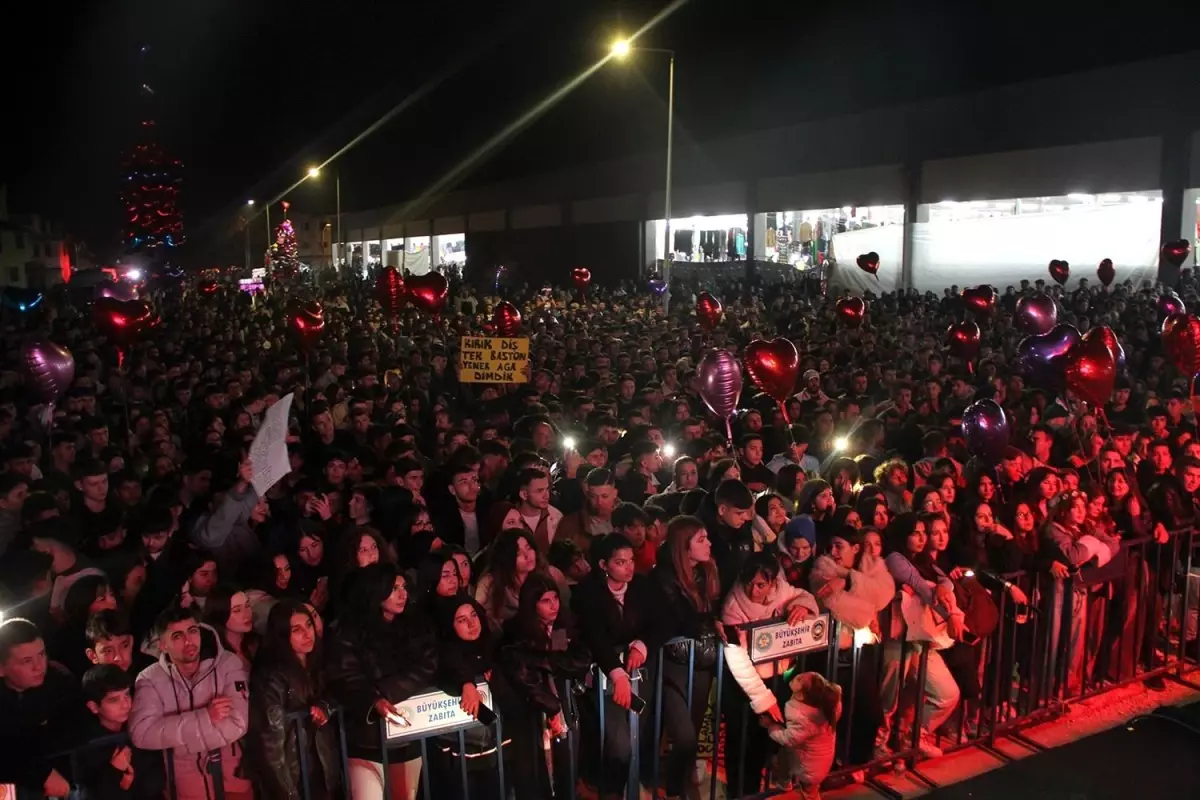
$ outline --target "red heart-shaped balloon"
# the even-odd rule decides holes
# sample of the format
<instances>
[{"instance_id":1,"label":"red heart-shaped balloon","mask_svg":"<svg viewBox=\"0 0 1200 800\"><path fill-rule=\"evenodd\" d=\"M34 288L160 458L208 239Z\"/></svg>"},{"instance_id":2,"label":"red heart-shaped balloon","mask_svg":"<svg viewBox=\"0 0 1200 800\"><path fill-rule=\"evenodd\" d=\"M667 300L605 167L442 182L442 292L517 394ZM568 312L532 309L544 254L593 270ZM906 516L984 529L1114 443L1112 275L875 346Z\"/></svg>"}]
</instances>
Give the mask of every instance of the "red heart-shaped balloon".
<instances>
[{"instance_id":1,"label":"red heart-shaped balloon","mask_svg":"<svg viewBox=\"0 0 1200 800\"><path fill-rule=\"evenodd\" d=\"M1164 323L1162 330L1162 343L1168 358L1182 371L1188 375L1193 375L1200 370L1200 320L1194 314L1181 314L1170 315Z\"/></svg>"},{"instance_id":2,"label":"red heart-shaped balloon","mask_svg":"<svg viewBox=\"0 0 1200 800\"><path fill-rule=\"evenodd\" d=\"M711 332L719 322L723 312L723 307L720 301L708 292L702 292L697 296L696 311L696 316L699 323L704 330Z\"/></svg>"},{"instance_id":3,"label":"red heart-shaped balloon","mask_svg":"<svg viewBox=\"0 0 1200 800\"><path fill-rule=\"evenodd\" d=\"M515 305L507 301L502 301L496 307L493 313L492 324L494 331L503 337L511 337L516 335L520 329L522 318L521 313Z\"/></svg>"},{"instance_id":4,"label":"red heart-shaped balloon","mask_svg":"<svg viewBox=\"0 0 1200 800\"><path fill-rule=\"evenodd\" d=\"M435 271L421 275L407 278L405 285L408 297L414 306L436 316L440 314L445 306L448 290L448 284L444 275Z\"/></svg>"},{"instance_id":5,"label":"red heart-shaped balloon","mask_svg":"<svg viewBox=\"0 0 1200 800\"><path fill-rule=\"evenodd\" d=\"M1164 243L1161 249L1161 258L1177 268L1184 263L1191 251L1191 244L1185 239L1182 239Z\"/></svg>"},{"instance_id":6,"label":"red heart-shaped balloon","mask_svg":"<svg viewBox=\"0 0 1200 800\"><path fill-rule=\"evenodd\" d=\"M395 317L402 307L405 295L405 281L399 270L392 266L388 266L381 270L377 278L375 288L376 298L385 314L391 317Z\"/></svg>"},{"instance_id":7,"label":"red heart-shaped balloon","mask_svg":"<svg viewBox=\"0 0 1200 800\"><path fill-rule=\"evenodd\" d=\"M322 304L316 301L312 301L305 303L294 303L289 311L288 320L290 326L305 349L311 348L321 336L325 326L324 312Z\"/></svg>"},{"instance_id":8,"label":"red heart-shaped balloon","mask_svg":"<svg viewBox=\"0 0 1200 800\"><path fill-rule=\"evenodd\" d=\"M794 390L800 367L799 353L793 342L785 338L777 338L771 341L755 340L746 347L743 358L745 369L754 383L778 403L782 404Z\"/></svg>"},{"instance_id":9,"label":"red heart-shaped balloon","mask_svg":"<svg viewBox=\"0 0 1200 800\"><path fill-rule=\"evenodd\" d=\"M130 341L150 325L153 317L151 308L143 300L119 300L107 297L97 298L93 306L94 319L98 328L108 336L116 340L124 342Z\"/></svg>"},{"instance_id":10,"label":"red heart-shaped balloon","mask_svg":"<svg viewBox=\"0 0 1200 800\"><path fill-rule=\"evenodd\" d=\"M1115 269L1111 259L1105 258L1100 262L1097 272L1097 276L1102 285L1107 288L1111 285L1115 277Z\"/></svg>"},{"instance_id":11,"label":"red heart-shaped balloon","mask_svg":"<svg viewBox=\"0 0 1200 800\"><path fill-rule=\"evenodd\" d=\"M590 284L592 279L590 270L584 267L575 267L572 272L572 277L574 286L581 291L586 291Z\"/></svg>"},{"instance_id":12,"label":"red heart-shaped balloon","mask_svg":"<svg viewBox=\"0 0 1200 800\"><path fill-rule=\"evenodd\" d=\"M952 355L969 360L975 357L980 350L981 332L979 325L972 321L962 321L951 324L947 330L947 346Z\"/></svg>"},{"instance_id":13,"label":"red heart-shaped balloon","mask_svg":"<svg viewBox=\"0 0 1200 800\"><path fill-rule=\"evenodd\" d=\"M210 279L199 281L198 288L201 294L212 295L216 293L218 289L217 281Z\"/></svg>"},{"instance_id":14,"label":"red heart-shaped balloon","mask_svg":"<svg viewBox=\"0 0 1200 800\"><path fill-rule=\"evenodd\" d=\"M1115 387L1116 377L1116 360L1102 336L1085 337L1069 351L1065 363L1065 381L1068 389L1081 399L1095 406L1101 406L1109 400Z\"/></svg>"},{"instance_id":15,"label":"red heart-shaped balloon","mask_svg":"<svg viewBox=\"0 0 1200 800\"><path fill-rule=\"evenodd\" d=\"M1050 261L1048 269L1051 276L1059 285L1065 285L1069 277L1070 270L1068 262L1057 259Z\"/></svg>"},{"instance_id":16,"label":"red heart-shaped balloon","mask_svg":"<svg viewBox=\"0 0 1200 800\"><path fill-rule=\"evenodd\" d=\"M996 295L994 289L989 285L981 285L963 290L961 297L966 308L981 317L986 318L991 316L995 310L996 304Z\"/></svg>"},{"instance_id":17,"label":"red heart-shaped balloon","mask_svg":"<svg viewBox=\"0 0 1200 800\"><path fill-rule=\"evenodd\" d=\"M1096 338L1101 339L1113 357L1118 375L1125 369L1125 353L1114 331L1106 326L1099 326L1090 330L1082 337L1084 341Z\"/></svg>"},{"instance_id":18,"label":"red heart-shaped balloon","mask_svg":"<svg viewBox=\"0 0 1200 800\"><path fill-rule=\"evenodd\" d=\"M880 260L878 253L873 251L859 255L856 262L858 267L865 272L877 276Z\"/></svg>"},{"instance_id":19,"label":"red heart-shaped balloon","mask_svg":"<svg viewBox=\"0 0 1200 800\"><path fill-rule=\"evenodd\" d=\"M863 298L854 296L840 298L836 304L836 314L848 328L856 329L860 327L867 311L867 303Z\"/></svg>"}]
</instances>

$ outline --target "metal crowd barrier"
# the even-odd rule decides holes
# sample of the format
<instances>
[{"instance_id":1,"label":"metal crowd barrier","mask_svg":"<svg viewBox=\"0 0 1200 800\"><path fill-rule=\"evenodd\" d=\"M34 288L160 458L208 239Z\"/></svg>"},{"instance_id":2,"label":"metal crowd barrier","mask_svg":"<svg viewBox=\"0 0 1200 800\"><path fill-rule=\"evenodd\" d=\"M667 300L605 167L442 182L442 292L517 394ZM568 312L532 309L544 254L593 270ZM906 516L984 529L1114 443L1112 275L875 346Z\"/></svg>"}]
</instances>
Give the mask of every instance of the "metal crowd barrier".
<instances>
[{"instance_id":1,"label":"metal crowd barrier","mask_svg":"<svg viewBox=\"0 0 1200 800\"><path fill-rule=\"evenodd\" d=\"M1022 733L1024 729L1062 714L1071 704L1135 682L1166 678L1199 689L1183 672L1200 665L1200 640L1187 647L1188 621L1194 610L1187 582L1194 564L1195 532L1189 528L1172 532L1166 545L1156 545L1150 536L1123 542L1116 568L1080 570L1061 582L1045 572L1021 572L991 577L1018 585L1029 599L1027 612L1014 608L1004 587L991 589L1000 618L996 631L976 644L979 699L962 699L937 739L944 752L977 745L1006 763L1011 758L995 746L998 739L1011 738L1034 750L1045 749ZM934 789L938 785L920 770L920 746L930 649L924 645L913 660L914 643L891 640L890 607L880 615L882 640L868 645L855 635L849 648L841 649L842 625L828 617L822 645L755 664L775 667L769 685L780 700L784 671L815 671L843 687L843 719L839 721L835 763L825 786L861 779L886 796L899 798L901 793L878 780L879 774L903 764L908 775ZM401 744L418 744L422 760L421 789L426 800L454 796L452 787L434 784L433 775L458 782L458 797L468 800L474 795L506 799L510 793L502 715L495 708L494 751L468 755L466 732L482 725L468 718L423 735L406 736L380 721L385 797L390 795L387 748ZM663 784L663 687L667 646L685 644L687 651L686 696L691 714L696 677L696 640L676 637L652 656L652 691L647 697L645 669L633 673L633 694L647 702L642 715L628 710L630 764L622 786L598 788L636 800L643 782L655 794ZM741 692L726 686L725 647L717 646L711 694L713 749L709 761L708 796L715 799L722 765L742 785L727 788L727 797L754 796L770 788L762 771L746 776L747 749L752 722L748 704L726 709L726 692ZM593 664L589 687L563 680L558 688L568 726L565 742L548 750L547 767L555 797L574 799L583 752L578 698L593 691L598 736L598 760L591 764L604 780L605 732L612 722L607 678ZM888 643L899 646L899 691L892 718L891 754L877 754L871 741L869 759L853 758L865 745L854 738L855 721L865 715L866 731L877 730L876 706ZM285 724L295 724L300 755L302 800L313 800L308 759L307 711L289 715ZM116 734L59 755L69 761L73 786L81 751L128 744L125 734ZM352 800L343 716L335 710L328 724L338 725L344 798ZM469 761L478 756L494 756L494 776L473 781ZM750 644L756 634L781 622L772 620L742 625ZM165 753L170 798L176 798L171 753ZM912 710L911 736L900 741L901 721ZM736 726L737 753L728 752L729 733ZM217 800L225 800L217 768ZM873 681L860 687L860 674ZM455 747L442 749L446 736Z\"/></svg>"}]
</instances>

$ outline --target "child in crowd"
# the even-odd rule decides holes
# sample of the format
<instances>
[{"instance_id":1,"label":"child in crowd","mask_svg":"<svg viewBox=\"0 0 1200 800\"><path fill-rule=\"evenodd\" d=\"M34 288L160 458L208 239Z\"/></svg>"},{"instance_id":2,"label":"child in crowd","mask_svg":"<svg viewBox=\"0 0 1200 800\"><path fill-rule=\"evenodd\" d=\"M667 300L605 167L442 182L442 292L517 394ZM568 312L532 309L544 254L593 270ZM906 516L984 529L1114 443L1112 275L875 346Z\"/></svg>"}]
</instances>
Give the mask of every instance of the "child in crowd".
<instances>
[{"instance_id":1,"label":"child in crowd","mask_svg":"<svg viewBox=\"0 0 1200 800\"><path fill-rule=\"evenodd\" d=\"M121 667L110 663L93 667L84 675L82 683L83 696L88 714L77 730L81 742L94 742L109 737L120 739L111 745L94 745L78 751L75 783L82 787L90 800L120 800L124 798L148 799L162 796L165 780L161 759L158 754L132 747L120 736L126 733L132 705L133 677Z\"/></svg>"},{"instance_id":2,"label":"child in crowd","mask_svg":"<svg viewBox=\"0 0 1200 800\"><path fill-rule=\"evenodd\" d=\"M784 709L785 725L771 724L768 730L772 739L784 748L779 755L776 766L776 781L785 786L790 784L803 800L819 800L821 784L830 771L835 754L836 724L841 712L841 687L828 681L817 672L806 672L794 676L789 683L792 694Z\"/></svg>"}]
</instances>

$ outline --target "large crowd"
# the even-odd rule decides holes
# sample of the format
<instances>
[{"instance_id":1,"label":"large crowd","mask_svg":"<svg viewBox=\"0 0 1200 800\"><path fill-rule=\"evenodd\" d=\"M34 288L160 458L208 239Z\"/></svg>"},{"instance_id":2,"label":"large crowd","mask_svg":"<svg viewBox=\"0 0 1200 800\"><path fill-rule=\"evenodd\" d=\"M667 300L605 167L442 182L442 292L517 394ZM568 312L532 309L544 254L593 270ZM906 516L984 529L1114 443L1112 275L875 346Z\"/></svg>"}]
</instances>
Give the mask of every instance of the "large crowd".
<instances>
[{"instance_id":1,"label":"large crowd","mask_svg":"<svg viewBox=\"0 0 1200 800\"><path fill-rule=\"evenodd\" d=\"M66 797L74 786L92 797L265 798L334 797L348 785L355 800L382 798L385 785L380 720L404 726L403 701L442 690L477 720L501 715L504 742L483 726L420 750L411 740L387 746L387 785L393 798L416 798L424 772L440 797L457 793L459 741L481 765L502 757L516 799L548 797L575 756L582 787L606 797L623 795L632 755L631 718L639 727L643 781L655 762L666 797L697 797L696 753L719 662L727 672L719 709L728 797L755 793L770 780L815 798L831 768L874 763L911 738L924 758L941 755L940 738L987 702L996 662L1016 682L1032 654L1018 643L983 666L981 640L1030 609L1070 606L1068 685L1129 677L1166 632L1143 622L1171 587L1175 563L1143 558L1149 580L1108 582L1104 594L1069 582L1081 569L1110 563L1125 541L1145 537L1165 548L1169 533L1191 524L1200 495L1200 449L1187 380L1162 356L1154 286L1007 286L972 364L945 354L944 331L962 314L957 289L873 296L862 328L845 328L829 299L740 275L709 287L725 307L711 333L696 325L694 285L676 283L669 316L651 291L630 285L579 291L506 287L531 342L527 383L461 384L456 365L460 335L484 331L499 297L454 280L444 313L382 313L369 280L275 283L258 297L184 286L148 292L163 323L121 352L94 327L89 310L56 300L8 324L0 405L0 779L25 796ZM1024 382L1013 365L1020 335L1011 322L1017 299L1039 291L1055 298L1061 322L1114 329L1128 358L1109 405L1094 409ZM748 383L728 434L700 400L697 365L706 349L790 336L803 359L795 391L781 406ZM842 636L837 668L824 675L750 661L744 626L777 618L796 623L828 613ZM55 406L42 405L25 389L19 344L40 335L72 350L76 377ZM289 472L260 497L248 448L268 409L290 393ZM1012 440L995 465L968 457L960 424L969 403L993 397L1012 421ZM316 342L296 341L287 312L296 296L323 301L326 327ZM563 697L561 679L589 687L602 676L609 690ZM495 782L494 770L471 769L476 790ZM583 742L576 750L555 745L571 727ZM1181 299L1192 301L1198 286L1185 274ZM1045 578L1031 584L1006 578L1018 570ZM349 768L343 775L338 729L344 730Z\"/></svg>"}]
</instances>

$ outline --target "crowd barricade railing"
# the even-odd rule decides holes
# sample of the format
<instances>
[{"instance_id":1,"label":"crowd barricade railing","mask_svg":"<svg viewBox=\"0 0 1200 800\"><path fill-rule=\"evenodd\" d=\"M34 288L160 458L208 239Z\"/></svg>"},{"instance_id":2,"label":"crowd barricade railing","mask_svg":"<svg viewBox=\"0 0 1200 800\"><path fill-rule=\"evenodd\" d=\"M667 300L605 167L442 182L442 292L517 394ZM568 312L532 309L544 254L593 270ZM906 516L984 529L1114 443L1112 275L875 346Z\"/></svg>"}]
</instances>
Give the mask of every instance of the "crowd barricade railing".
<instances>
[{"instance_id":1,"label":"crowd barricade railing","mask_svg":"<svg viewBox=\"0 0 1200 800\"><path fill-rule=\"evenodd\" d=\"M962 701L938 735L938 745L944 752L975 745L1009 761L996 740L1010 737L1035 750L1045 749L1022 730L1061 714L1069 705L1135 682L1164 677L1200 690L1183 673L1200 665L1200 642L1189 638L1190 617L1199 610L1189 583L1197 542L1193 528L1171 531L1166 545L1147 537L1123 541L1120 553L1107 568L1084 568L1059 581L1045 571L1024 571L987 577L999 616L996 630L976 643L979 698ZM793 626L776 618L726 629L729 646L742 646L742 632L752 664L773 667L767 684L785 705L786 675L813 670L843 687L843 718L838 727L835 762L826 785L861 778L887 796L900 797L896 790L875 777L902 764L910 776L934 789L937 784L920 770L921 735L931 648L893 636L893 604L879 614L879 635L850 631L826 613ZM424 797L450 797L454 788L434 783L434 775L457 782L459 798L507 798L511 781L506 778L503 717L492 704L487 684L480 680L480 692L497 717L487 727L461 711L458 699L433 690L398 704L409 725L379 721L386 796L388 792L388 747L418 743L423 763L421 781ZM627 800L636 800L643 784L655 794L663 785L663 687L667 647L683 645L686 655L686 694L689 712L693 711L697 640L680 637L666 642L641 669L632 671L633 694L646 704L640 714L628 709L629 766L622 790ZM556 797L574 799L581 760L597 754L603 771L607 727L615 722L606 699L612 684L595 664L587 681L563 681L557 686L567 723L565 740L545 751ZM768 774L745 775L750 727L757 726L748 703L726 703L727 694L742 695L725 666L725 647L717 646L709 702L713 723L713 750L708 759L708 797L715 797L720 774L740 776L741 787L727 787L727 798L755 795L770 788ZM889 666L899 670L899 685L886 752L879 752L855 730L856 714L872 715L881 690L879 678ZM302 800L316 797L310 782L308 711L288 715L286 724L295 726L300 755ZM79 800L88 800L75 779L82 751L128 745L127 734L115 734L60 753ZM579 698L593 692L599 752L583 753ZM343 713L335 707L328 724L337 726L344 798L352 800ZM494 750L468 754L467 733L485 726L494 732ZM172 757L164 752L169 798L177 797ZM472 758L493 755L495 769L469 770ZM1006 582L1020 588L1029 604L1013 604ZM739 729L732 752L727 746L733 726ZM495 773L474 782L471 776Z\"/></svg>"}]
</instances>

